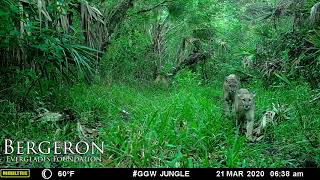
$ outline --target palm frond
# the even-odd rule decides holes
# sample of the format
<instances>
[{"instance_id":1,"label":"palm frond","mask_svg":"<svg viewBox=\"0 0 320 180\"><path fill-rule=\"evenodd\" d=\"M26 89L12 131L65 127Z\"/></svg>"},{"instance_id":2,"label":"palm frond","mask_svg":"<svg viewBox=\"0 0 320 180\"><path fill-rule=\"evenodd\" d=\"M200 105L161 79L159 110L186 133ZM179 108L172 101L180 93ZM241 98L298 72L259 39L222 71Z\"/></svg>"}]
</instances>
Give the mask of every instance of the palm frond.
<instances>
[{"instance_id":1,"label":"palm frond","mask_svg":"<svg viewBox=\"0 0 320 180\"><path fill-rule=\"evenodd\" d=\"M90 47L97 49L100 49L104 40L104 37L108 36L107 35L105 26L106 24L104 18L104 17L100 11L96 8L92 6L91 7L87 1L81 1L81 5L80 3L81 8L80 12L81 16L81 24L84 31L84 33L86 40L86 44Z\"/></svg>"}]
</instances>

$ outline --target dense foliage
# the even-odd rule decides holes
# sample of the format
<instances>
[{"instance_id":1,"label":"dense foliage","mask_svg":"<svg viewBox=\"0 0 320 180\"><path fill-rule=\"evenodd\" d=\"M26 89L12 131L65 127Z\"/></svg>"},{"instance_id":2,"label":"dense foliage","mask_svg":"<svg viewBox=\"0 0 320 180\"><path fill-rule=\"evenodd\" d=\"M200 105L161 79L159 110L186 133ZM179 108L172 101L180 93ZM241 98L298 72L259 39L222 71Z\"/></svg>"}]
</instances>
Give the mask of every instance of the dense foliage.
<instances>
[{"instance_id":1,"label":"dense foliage","mask_svg":"<svg viewBox=\"0 0 320 180\"><path fill-rule=\"evenodd\" d=\"M99 164L86 164L87 167L249 167L320 167L320 112L320 4L315 0L125 0L1 0L0 5L0 88L0 137L4 138L45 140L40 138L59 140L77 140L81 137L81 127L85 126L98 131L98 136L94 140L107 142L108 150ZM253 144L247 143L244 137L237 134L232 121L222 115L222 84L224 77L231 73L238 74L244 87L257 92L257 108L256 115L257 121L266 110L276 111L276 125L268 129L263 140ZM2 164L0 160L0 165L12 167L19 166L75 167L80 165L75 163L53 164L49 162L45 164L38 163ZM63 115L63 122L47 120L40 121L41 109Z\"/></svg>"}]
</instances>

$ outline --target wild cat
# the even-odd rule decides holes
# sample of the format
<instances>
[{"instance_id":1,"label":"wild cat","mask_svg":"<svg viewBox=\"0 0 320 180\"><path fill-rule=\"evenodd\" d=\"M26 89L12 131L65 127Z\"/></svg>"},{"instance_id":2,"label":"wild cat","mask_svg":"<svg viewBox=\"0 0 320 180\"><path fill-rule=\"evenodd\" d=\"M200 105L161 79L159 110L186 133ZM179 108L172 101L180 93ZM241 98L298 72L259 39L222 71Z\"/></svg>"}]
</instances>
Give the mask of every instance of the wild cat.
<instances>
[{"instance_id":1,"label":"wild cat","mask_svg":"<svg viewBox=\"0 0 320 180\"><path fill-rule=\"evenodd\" d=\"M242 131L243 127L247 128L246 129L246 134L247 138L251 138L254 124L255 105L254 96L255 98L256 94L250 92L246 89L239 89L237 92L235 99L235 107L236 121L237 127L238 125Z\"/></svg>"},{"instance_id":2,"label":"wild cat","mask_svg":"<svg viewBox=\"0 0 320 180\"><path fill-rule=\"evenodd\" d=\"M230 75L226 77L224 82L223 84L224 102L224 107L225 115L229 116L234 113L234 104L236 92L240 87L240 82L237 76L233 74L230 74Z\"/></svg>"}]
</instances>

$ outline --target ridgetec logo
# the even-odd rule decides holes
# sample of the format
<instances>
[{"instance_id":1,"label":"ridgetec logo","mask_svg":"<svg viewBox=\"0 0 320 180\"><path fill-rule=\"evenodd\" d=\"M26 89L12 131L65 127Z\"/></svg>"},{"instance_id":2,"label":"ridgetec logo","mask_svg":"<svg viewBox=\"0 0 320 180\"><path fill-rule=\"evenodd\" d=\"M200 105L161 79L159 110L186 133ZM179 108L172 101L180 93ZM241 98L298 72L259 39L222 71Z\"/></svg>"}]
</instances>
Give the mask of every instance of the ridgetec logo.
<instances>
[{"instance_id":1,"label":"ridgetec logo","mask_svg":"<svg viewBox=\"0 0 320 180\"><path fill-rule=\"evenodd\" d=\"M0 172L0 177L3 178L30 178L30 169L1 169Z\"/></svg>"}]
</instances>

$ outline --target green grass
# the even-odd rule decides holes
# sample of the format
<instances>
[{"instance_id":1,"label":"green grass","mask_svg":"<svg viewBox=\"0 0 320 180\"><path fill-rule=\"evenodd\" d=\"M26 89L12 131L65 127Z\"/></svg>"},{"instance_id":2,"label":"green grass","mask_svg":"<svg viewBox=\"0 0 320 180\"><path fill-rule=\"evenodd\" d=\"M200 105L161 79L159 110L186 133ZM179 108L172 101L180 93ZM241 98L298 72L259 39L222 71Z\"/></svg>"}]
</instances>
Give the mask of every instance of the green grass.
<instances>
[{"instance_id":1,"label":"green grass","mask_svg":"<svg viewBox=\"0 0 320 180\"><path fill-rule=\"evenodd\" d=\"M320 114L313 105L301 112L304 118L304 128L302 128L294 104L310 96L311 92L307 85L298 85L293 88L281 87L283 88L267 89L261 88L260 81L244 85L257 93L256 100L256 121L260 118L263 111L272 108L272 103L280 102L293 110L289 112L290 120L279 119L276 126L269 128L263 140L256 143L248 143L243 135L238 135L233 121L222 116L222 84L219 80L209 85L202 85L197 79L190 76L178 76L171 88L167 89L155 86L148 86L128 85L117 83L110 85L93 85L89 86L81 84L76 85L59 96L57 101L74 111L78 120L85 125L99 130L99 135L94 141L99 142L103 141L107 147L100 163L69 163L55 164L50 162L45 164L37 163L30 163L8 164L12 167L20 166L43 167L174 167L306 167L308 162L315 166L320 167L320 156L319 149L312 147L305 136L307 128L309 134L313 132L312 138L319 144ZM34 124L27 121L31 118L26 115L18 118L16 122L6 124L1 133L3 138L10 138L18 140L32 140L36 141L51 140L61 140L78 141L78 135L76 129L76 122L54 123L50 122ZM124 118L119 111L124 110L130 113L129 118Z\"/></svg>"}]
</instances>

